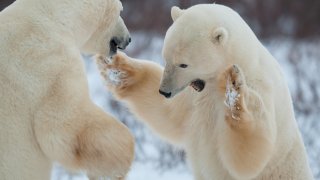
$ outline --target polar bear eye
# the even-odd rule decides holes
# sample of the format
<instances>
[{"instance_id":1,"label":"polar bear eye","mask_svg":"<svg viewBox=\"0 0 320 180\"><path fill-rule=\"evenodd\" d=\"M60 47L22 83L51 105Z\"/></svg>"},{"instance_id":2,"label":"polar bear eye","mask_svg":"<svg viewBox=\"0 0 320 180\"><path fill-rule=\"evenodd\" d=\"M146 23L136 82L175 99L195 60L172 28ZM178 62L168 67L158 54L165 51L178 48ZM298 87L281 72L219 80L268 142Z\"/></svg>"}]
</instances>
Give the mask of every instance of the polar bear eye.
<instances>
[{"instance_id":1,"label":"polar bear eye","mask_svg":"<svg viewBox=\"0 0 320 180\"><path fill-rule=\"evenodd\" d=\"M179 67L182 68L187 68L189 66L186 64L180 64Z\"/></svg>"}]
</instances>

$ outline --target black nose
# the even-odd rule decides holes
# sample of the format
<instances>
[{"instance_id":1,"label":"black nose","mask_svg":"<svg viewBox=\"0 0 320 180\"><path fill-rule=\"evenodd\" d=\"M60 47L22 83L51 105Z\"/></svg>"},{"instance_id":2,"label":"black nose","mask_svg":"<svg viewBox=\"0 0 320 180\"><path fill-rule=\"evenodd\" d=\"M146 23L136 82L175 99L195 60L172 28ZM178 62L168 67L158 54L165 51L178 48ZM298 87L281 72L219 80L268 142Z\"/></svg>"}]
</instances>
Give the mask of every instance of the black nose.
<instances>
[{"instance_id":1,"label":"black nose","mask_svg":"<svg viewBox=\"0 0 320 180\"><path fill-rule=\"evenodd\" d=\"M125 48L130 44L132 40L131 41L131 37L129 37L126 42L125 44Z\"/></svg>"},{"instance_id":2,"label":"black nose","mask_svg":"<svg viewBox=\"0 0 320 180\"><path fill-rule=\"evenodd\" d=\"M159 93L167 98L170 98L171 96L171 92L169 93L164 92L160 90L159 89Z\"/></svg>"},{"instance_id":3,"label":"black nose","mask_svg":"<svg viewBox=\"0 0 320 180\"><path fill-rule=\"evenodd\" d=\"M110 42L110 45L112 52L116 53L117 51L117 49L121 49L122 50L126 49L126 47L130 44L131 40L131 37L127 38L113 37Z\"/></svg>"},{"instance_id":4,"label":"black nose","mask_svg":"<svg viewBox=\"0 0 320 180\"><path fill-rule=\"evenodd\" d=\"M108 55L112 56L117 53L118 46L117 42L118 43L116 39L114 37L112 40L111 38L110 45L110 54Z\"/></svg>"}]
</instances>

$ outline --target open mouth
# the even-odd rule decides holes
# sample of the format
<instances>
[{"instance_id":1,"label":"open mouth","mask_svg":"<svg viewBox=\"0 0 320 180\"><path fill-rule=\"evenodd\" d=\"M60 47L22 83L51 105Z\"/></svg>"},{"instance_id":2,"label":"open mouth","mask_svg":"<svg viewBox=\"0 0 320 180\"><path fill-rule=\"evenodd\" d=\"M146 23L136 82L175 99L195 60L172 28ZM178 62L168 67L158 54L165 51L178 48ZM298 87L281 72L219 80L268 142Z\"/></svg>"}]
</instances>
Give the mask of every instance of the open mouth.
<instances>
[{"instance_id":1,"label":"open mouth","mask_svg":"<svg viewBox=\"0 0 320 180\"><path fill-rule=\"evenodd\" d=\"M205 81L198 79L196 80L191 82L190 86L196 90L197 92L201 92L205 87Z\"/></svg>"}]
</instances>

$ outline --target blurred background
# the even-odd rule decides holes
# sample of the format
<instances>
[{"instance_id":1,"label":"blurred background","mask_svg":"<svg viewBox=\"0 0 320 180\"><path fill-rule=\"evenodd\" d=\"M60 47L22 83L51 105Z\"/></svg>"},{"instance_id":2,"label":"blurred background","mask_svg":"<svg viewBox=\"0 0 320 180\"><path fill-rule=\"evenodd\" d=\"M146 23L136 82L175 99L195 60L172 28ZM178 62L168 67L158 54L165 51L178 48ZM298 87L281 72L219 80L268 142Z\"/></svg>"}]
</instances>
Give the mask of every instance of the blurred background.
<instances>
[{"instance_id":1,"label":"blurred background","mask_svg":"<svg viewBox=\"0 0 320 180\"><path fill-rule=\"evenodd\" d=\"M246 21L263 43L275 57L282 67L290 89L295 109L295 115L305 143L310 163L315 179L320 180L320 74L320 0L270 0L266 1L256 0L217 0L213 1L203 0L122 0L124 8L122 15L131 33L133 41L125 52L132 57L152 60L162 64L161 50L164 36L166 31L171 24L170 9L175 5L184 8L201 3L215 3L229 6L236 10ZM192 175L186 164L184 152L169 145L157 137L135 118L124 105L114 100L104 87L92 60L85 60L92 99L107 112L111 113L128 126L136 137L136 160L128 179L132 180L149 179L155 180L160 179L181 179L185 180L192 179ZM85 175L68 173L57 164L52 175L52 180L86 179ZM0 10L10 4L14 0L0 0Z\"/></svg>"}]
</instances>

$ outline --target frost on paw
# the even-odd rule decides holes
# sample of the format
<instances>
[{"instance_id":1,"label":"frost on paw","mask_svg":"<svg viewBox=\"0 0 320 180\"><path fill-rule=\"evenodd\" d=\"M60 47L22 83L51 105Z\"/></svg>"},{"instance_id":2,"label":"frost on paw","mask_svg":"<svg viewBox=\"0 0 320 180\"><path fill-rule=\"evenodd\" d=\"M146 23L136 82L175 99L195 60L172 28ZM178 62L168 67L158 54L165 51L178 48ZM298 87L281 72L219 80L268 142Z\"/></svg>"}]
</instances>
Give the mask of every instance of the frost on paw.
<instances>
[{"instance_id":1,"label":"frost on paw","mask_svg":"<svg viewBox=\"0 0 320 180\"><path fill-rule=\"evenodd\" d=\"M236 103L239 99L240 95L238 91L233 86L231 82L231 78L229 77L228 77L226 89L226 98L225 103L227 107L231 108L235 107Z\"/></svg>"},{"instance_id":2,"label":"frost on paw","mask_svg":"<svg viewBox=\"0 0 320 180\"><path fill-rule=\"evenodd\" d=\"M233 65L228 71L226 82L226 87L225 98L226 96L225 102L224 102L228 109L229 109L231 118L235 120L240 120L241 102L240 104L241 98L241 92L240 94L241 87L243 83L242 75L240 72L240 68L235 65Z\"/></svg>"},{"instance_id":3,"label":"frost on paw","mask_svg":"<svg viewBox=\"0 0 320 180\"><path fill-rule=\"evenodd\" d=\"M122 79L125 77L125 73L119 70L108 70L108 72L109 82L116 86L121 84L122 83Z\"/></svg>"},{"instance_id":4,"label":"frost on paw","mask_svg":"<svg viewBox=\"0 0 320 180\"><path fill-rule=\"evenodd\" d=\"M240 107L238 106L238 102L241 95L239 93L235 88L232 83L230 77L228 77L227 81L226 92L225 97L226 95L225 105L230 109L231 113L231 117L234 119L239 120L240 118L235 111L240 110Z\"/></svg>"}]
</instances>

